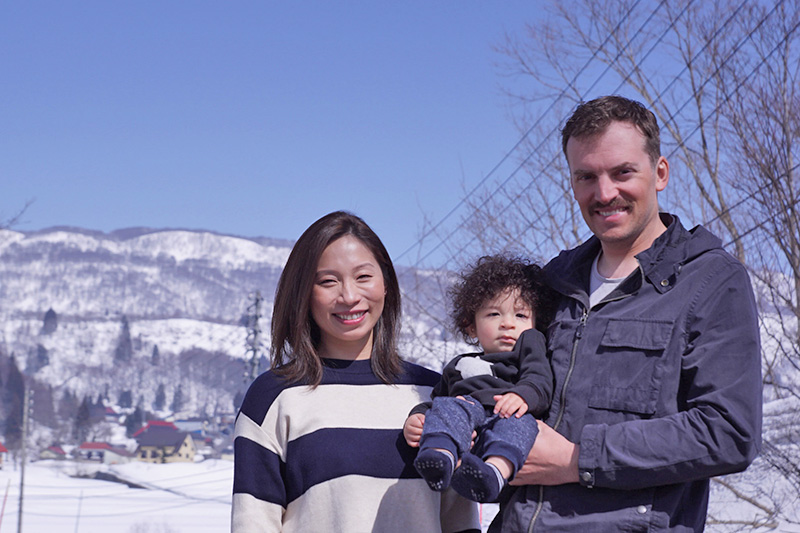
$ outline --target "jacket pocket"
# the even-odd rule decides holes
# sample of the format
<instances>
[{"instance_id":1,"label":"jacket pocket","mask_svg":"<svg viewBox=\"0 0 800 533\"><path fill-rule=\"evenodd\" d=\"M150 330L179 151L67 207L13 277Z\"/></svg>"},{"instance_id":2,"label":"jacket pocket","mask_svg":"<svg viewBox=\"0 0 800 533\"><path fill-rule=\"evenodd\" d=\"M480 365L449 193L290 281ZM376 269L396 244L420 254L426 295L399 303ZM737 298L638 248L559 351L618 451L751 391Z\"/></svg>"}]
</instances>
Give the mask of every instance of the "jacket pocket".
<instances>
[{"instance_id":1,"label":"jacket pocket","mask_svg":"<svg viewBox=\"0 0 800 533\"><path fill-rule=\"evenodd\" d=\"M674 322L631 319L609 319L601 336L596 356L596 371L588 402L590 408L633 414L634 418L651 416L656 412L663 368L665 363L663 355L670 341Z\"/></svg>"}]
</instances>

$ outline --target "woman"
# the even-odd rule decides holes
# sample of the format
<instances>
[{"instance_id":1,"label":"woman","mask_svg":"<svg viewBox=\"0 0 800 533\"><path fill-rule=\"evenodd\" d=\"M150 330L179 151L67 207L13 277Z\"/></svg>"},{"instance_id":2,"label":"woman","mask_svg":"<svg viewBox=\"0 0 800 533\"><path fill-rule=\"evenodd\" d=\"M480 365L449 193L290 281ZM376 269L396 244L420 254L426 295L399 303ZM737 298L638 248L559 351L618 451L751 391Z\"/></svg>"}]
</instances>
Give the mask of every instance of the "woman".
<instances>
[{"instance_id":1,"label":"woman","mask_svg":"<svg viewBox=\"0 0 800 533\"><path fill-rule=\"evenodd\" d=\"M278 283L272 318L272 370L258 377L248 390L236 422L234 486L232 528L235 533L254 531L295 532L324 531L355 532L478 531L476 506L450 492L442 494L430 490L413 468L414 451L402 439L402 426L410 409L427 398L440 377L436 373L400 360L396 348L401 312L399 285L390 259L378 236L359 218L346 212L334 212L313 223L296 242Z\"/></svg>"}]
</instances>

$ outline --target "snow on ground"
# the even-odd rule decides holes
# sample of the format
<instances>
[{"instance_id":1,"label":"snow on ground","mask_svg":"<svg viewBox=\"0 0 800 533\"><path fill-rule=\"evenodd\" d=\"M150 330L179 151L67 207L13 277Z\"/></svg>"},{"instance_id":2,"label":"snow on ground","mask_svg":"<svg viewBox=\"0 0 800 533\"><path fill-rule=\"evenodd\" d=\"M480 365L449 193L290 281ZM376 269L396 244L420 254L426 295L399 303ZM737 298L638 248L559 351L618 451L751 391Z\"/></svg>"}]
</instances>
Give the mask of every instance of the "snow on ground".
<instances>
[{"instance_id":1,"label":"snow on ground","mask_svg":"<svg viewBox=\"0 0 800 533\"><path fill-rule=\"evenodd\" d=\"M150 464L138 462L110 466L62 461L37 461L26 465L23 499L23 532L28 533L74 532L79 533L216 533L230 531L230 514L233 462L221 460L207 460L197 463ZM16 533L18 525L20 469L14 469L9 459L0 472L0 503L7 492L4 511L0 524L0 533ZM116 476L143 488L132 488L123 483L79 478L75 475L90 475L98 471ZM497 511L496 504L483 505L482 515L485 531Z\"/></svg>"},{"instance_id":2,"label":"snow on ground","mask_svg":"<svg viewBox=\"0 0 800 533\"><path fill-rule=\"evenodd\" d=\"M22 530L26 533L74 532L79 533L214 533L229 531L233 463L229 461L209 460L198 463L153 464L137 463L110 466L78 464L68 461L39 461L26 465ZM0 495L7 495L0 533L16 532L18 525L20 469L14 469L9 460L0 471ZM132 488L122 483L72 477L78 474L91 474L98 469L139 484L145 488Z\"/></svg>"}]
</instances>

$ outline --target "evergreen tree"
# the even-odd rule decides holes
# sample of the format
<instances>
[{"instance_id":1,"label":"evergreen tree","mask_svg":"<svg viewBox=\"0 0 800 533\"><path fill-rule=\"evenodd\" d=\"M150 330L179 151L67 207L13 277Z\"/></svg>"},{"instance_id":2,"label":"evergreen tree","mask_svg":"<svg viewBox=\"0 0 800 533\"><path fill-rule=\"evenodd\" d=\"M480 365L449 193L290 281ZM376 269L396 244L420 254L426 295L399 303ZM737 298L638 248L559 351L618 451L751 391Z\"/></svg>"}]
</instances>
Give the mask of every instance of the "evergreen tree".
<instances>
[{"instance_id":1,"label":"evergreen tree","mask_svg":"<svg viewBox=\"0 0 800 533\"><path fill-rule=\"evenodd\" d=\"M174 413L179 411L182 409L184 401L183 396L182 386L183 385L179 384L176 389L173 396L173 400L170 406L170 410Z\"/></svg>"},{"instance_id":2,"label":"evergreen tree","mask_svg":"<svg viewBox=\"0 0 800 533\"><path fill-rule=\"evenodd\" d=\"M157 345L154 345L152 353L151 362L152 366L159 366L161 363L161 358L159 350Z\"/></svg>"},{"instance_id":3,"label":"evergreen tree","mask_svg":"<svg viewBox=\"0 0 800 533\"><path fill-rule=\"evenodd\" d=\"M118 363L121 362L126 363L132 360L133 353L132 342L130 333L130 329L127 317L123 315L122 320L122 329L114 353L114 361Z\"/></svg>"},{"instance_id":4,"label":"evergreen tree","mask_svg":"<svg viewBox=\"0 0 800 533\"><path fill-rule=\"evenodd\" d=\"M5 420L6 420L4 436L6 448L15 450L20 448L22 440L23 412L25 384L24 379L16 363L16 358L12 355L9 362L4 392Z\"/></svg>"},{"instance_id":5,"label":"evergreen tree","mask_svg":"<svg viewBox=\"0 0 800 533\"><path fill-rule=\"evenodd\" d=\"M143 426L144 422L144 414L141 408L137 406L133 413L127 416L125 421L126 433L127 436L130 437Z\"/></svg>"},{"instance_id":6,"label":"evergreen tree","mask_svg":"<svg viewBox=\"0 0 800 533\"><path fill-rule=\"evenodd\" d=\"M36 382L32 382L32 388L33 394L32 419L41 424L54 429L57 425L53 396L53 387Z\"/></svg>"},{"instance_id":7,"label":"evergreen tree","mask_svg":"<svg viewBox=\"0 0 800 533\"><path fill-rule=\"evenodd\" d=\"M118 399L118 403L121 408L129 408L133 406L132 391L130 390L124 390L120 392Z\"/></svg>"},{"instance_id":8,"label":"evergreen tree","mask_svg":"<svg viewBox=\"0 0 800 533\"><path fill-rule=\"evenodd\" d=\"M164 384L163 383L158 386L153 407L155 410L159 411L164 409L166 401L166 396Z\"/></svg>"},{"instance_id":9,"label":"evergreen tree","mask_svg":"<svg viewBox=\"0 0 800 533\"><path fill-rule=\"evenodd\" d=\"M85 442L88 436L92 424L91 421L91 401L88 396L82 400L75 419L74 430L74 438L79 444Z\"/></svg>"},{"instance_id":10,"label":"evergreen tree","mask_svg":"<svg viewBox=\"0 0 800 533\"><path fill-rule=\"evenodd\" d=\"M56 331L58 324L57 316L54 310L51 308L45 313L41 333L45 335L49 335Z\"/></svg>"},{"instance_id":11,"label":"evergreen tree","mask_svg":"<svg viewBox=\"0 0 800 533\"><path fill-rule=\"evenodd\" d=\"M36 349L29 353L26 364L26 374L32 375L39 371L42 368L48 365L50 363L48 350L41 344L37 344Z\"/></svg>"},{"instance_id":12,"label":"evergreen tree","mask_svg":"<svg viewBox=\"0 0 800 533\"><path fill-rule=\"evenodd\" d=\"M74 420L77 414L78 406L76 397L67 389L63 394L58 407L58 416L63 421Z\"/></svg>"}]
</instances>

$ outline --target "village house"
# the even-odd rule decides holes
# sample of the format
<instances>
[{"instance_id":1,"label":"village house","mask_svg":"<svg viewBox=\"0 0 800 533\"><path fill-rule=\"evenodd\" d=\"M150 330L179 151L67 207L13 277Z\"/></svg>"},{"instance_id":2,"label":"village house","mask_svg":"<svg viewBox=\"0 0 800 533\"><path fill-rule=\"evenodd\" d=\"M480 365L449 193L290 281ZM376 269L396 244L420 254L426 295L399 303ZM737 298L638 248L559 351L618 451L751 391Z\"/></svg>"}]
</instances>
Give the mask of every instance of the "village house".
<instances>
[{"instance_id":1,"label":"village house","mask_svg":"<svg viewBox=\"0 0 800 533\"><path fill-rule=\"evenodd\" d=\"M8 450L1 442L0 444L0 470L3 469L3 466L7 459L8 451Z\"/></svg>"},{"instance_id":2,"label":"village house","mask_svg":"<svg viewBox=\"0 0 800 533\"><path fill-rule=\"evenodd\" d=\"M136 456L139 461L154 463L191 462L195 459L196 449L193 438L188 432L180 431L172 422L154 421L149 421L147 425L132 435L138 444Z\"/></svg>"},{"instance_id":3,"label":"village house","mask_svg":"<svg viewBox=\"0 0 800 533\"><path fill-rule=\"evenodd\" d=\"M121 464L131 462L133 455L125 449L120 447L116 447L104 442L83 442L75 452L80 459L86 461L93 461L100 462L104 464Z\"/></svg>"},{"instance_id":4,"label":"village house","mask_svg":"<svg viewBox=\"0 0 800 533\"><path fill-rule=\"evenodd\" d=\"M39 455L40 459L45 460L63 460L67 458L67 454L66 453L61 446L53 445L41 451Z\"/></svg>"}]
</instances>

